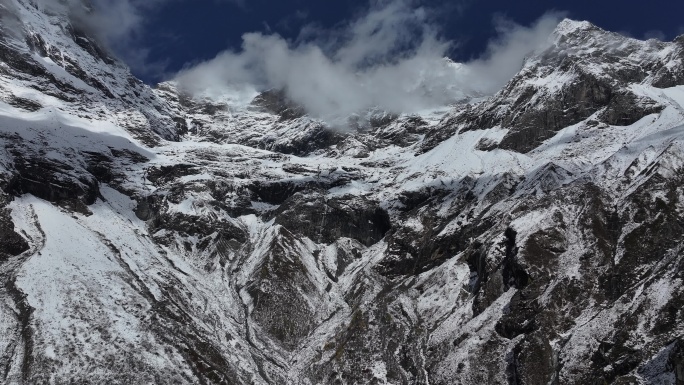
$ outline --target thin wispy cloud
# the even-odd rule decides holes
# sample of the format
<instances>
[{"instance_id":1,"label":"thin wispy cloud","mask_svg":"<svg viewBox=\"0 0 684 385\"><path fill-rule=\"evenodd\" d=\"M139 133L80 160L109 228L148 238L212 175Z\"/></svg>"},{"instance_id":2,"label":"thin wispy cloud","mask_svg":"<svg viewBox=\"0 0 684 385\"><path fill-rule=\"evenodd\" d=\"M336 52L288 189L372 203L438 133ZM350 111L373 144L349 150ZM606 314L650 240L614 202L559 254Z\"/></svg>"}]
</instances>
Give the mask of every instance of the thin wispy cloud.
<instances>
[{"instance_id":1,"label":"thin wispy cloud","mask_svg":"<svg viewBox=\"0 0 684 385\"><path fill-rule=\"evenodd\" d=\"M248 90L283 89L289 98L305 107L310 114L331 121L343 119L351 114L374 108L398 112L412 112L447 105L471 95L489 94L497 91L521 68L524 57L532 51L548 44L550 35L561 17L556 14L547 14L528 28L501 19L494 22L500 37L491 42L482 57L462 65L451 63L445 57L454 43L440 38L440 29L432 11L411 0L374 1L365 14L333 30L322 30L314 26L305 27L296 41L287 40L277 34L249 33L243 35L242 49L224 51L213 59L181 71L176 78L182 88L189 92L210 95Z\"/></svg>"},{"instance_id":2,"label":"thin wispy cloud","mask_svg":"<svg viewBox=\"0 0 684 385\"><path fill-rule=\"evenodd\" d=\"M496 92L520 70L524 60L529 54L536 50L542 50L549 46L552 32L564 16L563 12L551 12L546 14L529 26L523 26L502 17L495 18L493 24L498 36L491 40L482 56L465 64L469 78L464 83L473 89L485 94L490 94Z\"/></svg>"},{"instance_id":3,"label":"thin wispy cloud","mask_svg":"<svg viewBox=\"0 0 684 385\"><path fill-rule=\"evenodd\" d=\"M278 21L275 27L280 30L291 31L294 27L294 25L298 24L305 20L309 17L309 11L302 9L300 9Z\"/></svg>"},{"instance_id":4,"label":"thin wispy cloud","mask_svg":"<svg viewBox=\"0 0 684 385\"><path fill-rule=\"evenodd\" d=\"M74 26L85 31L88 35L97 40L100 45L125 62L138 73L147 73L164 71L165 65L163 60L150 60L149 49L141 42L148 14L167 2L175 0L37 0L32 0L30 4L49 14L66 16Z\"/></svg>"},{"instance_id":5,"label":"thin wispy cloud","mask_svg":"<svg viewBox=\"0 0 684 385\"><path fill-rule=\"evenodd\" d=\"M148 75L153 74L164 74L167 64L165 60L159 58L151 59L150 50L142 42L144 30L148 15L169 0L92 0L92 6L84 12L82 7L72 7L72 16L74 20L96 37L99 41L112 51L132 68L136 73Z\"/></svg>"},{"instance_id":6,"label":"thin wispy cloud","mask_svg":"<svg viewBox=\"0 0 684 385\"><path fill-rule=\"evenodd\" d=\"M660 41L664 41L668 40L666 35L663 31L657 30L649 30L651 31L647 31L644 35L644 40L655 39Z\"/></svg>"}]
</instances>

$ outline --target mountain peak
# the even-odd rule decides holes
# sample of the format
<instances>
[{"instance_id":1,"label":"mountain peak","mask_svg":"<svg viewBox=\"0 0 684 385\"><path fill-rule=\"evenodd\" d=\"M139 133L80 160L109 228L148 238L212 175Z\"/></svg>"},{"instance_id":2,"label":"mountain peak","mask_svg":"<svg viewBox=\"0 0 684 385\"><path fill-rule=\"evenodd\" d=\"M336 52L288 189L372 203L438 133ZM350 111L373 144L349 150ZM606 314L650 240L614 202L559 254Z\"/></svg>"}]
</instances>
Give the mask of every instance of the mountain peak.
<instances>
[{"instance_id":1,"label":"mountain peak","mask_svg":"<svg viewBox=\"0 0 684 385\"><path fill-rule=\"evenodd\" d=\"M578 21L567 18L564 18L558 25L554 31L554 36L565 36L579 32L588 31L592 31L601 30L600 28L593 24L587 21Z\"/></svg>"}]
</instances>

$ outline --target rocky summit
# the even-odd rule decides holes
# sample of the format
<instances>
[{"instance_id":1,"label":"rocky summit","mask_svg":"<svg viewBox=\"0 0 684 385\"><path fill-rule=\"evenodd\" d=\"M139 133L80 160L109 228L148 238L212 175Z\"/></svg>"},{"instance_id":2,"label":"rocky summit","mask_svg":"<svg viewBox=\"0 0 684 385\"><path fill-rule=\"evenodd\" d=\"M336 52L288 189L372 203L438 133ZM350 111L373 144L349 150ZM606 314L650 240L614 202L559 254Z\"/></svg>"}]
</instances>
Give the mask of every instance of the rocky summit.
<instances>
[{"instance_id":1,"label":"rocky summit","mask_svg":"<svg viewBox=\"0 0 684 385\"><path fill-rule=\"evenodd\" d=\"M149 88L58 8L47 11L28 0L7 0L0 8L0 384L517 384L684 384L684 36L670 42L634 40L581 21L562 20L550 38L550 47L530 55L515 76L496 95L467 99L440 111L412 114L372 110L349 117L349 129L338 129L312 117L281 90L265 91L247 105L185 93L174 81Z\"/></svg>"}]
</instances>

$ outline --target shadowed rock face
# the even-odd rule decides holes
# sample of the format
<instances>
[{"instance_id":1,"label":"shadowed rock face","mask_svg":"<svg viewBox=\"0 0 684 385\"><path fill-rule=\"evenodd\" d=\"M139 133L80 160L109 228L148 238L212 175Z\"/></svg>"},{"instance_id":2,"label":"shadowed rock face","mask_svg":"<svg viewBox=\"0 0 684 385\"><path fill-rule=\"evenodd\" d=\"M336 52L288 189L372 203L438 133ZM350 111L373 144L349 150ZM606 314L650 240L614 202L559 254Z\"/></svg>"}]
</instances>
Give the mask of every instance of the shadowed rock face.
<instances>
[{"instance_id":1,"label":"shadowed rock face","mask_svg":"<svg viewBox=\"0 0 684 385\"><path fill-rule=\"evenodd\" d=\"M607 124L625 126L630 125L647 115L659 112L663 109L651 100L641 100L633 94L627 91L614 94L611 88L599 85L596 79L588 78L579 78L577 83L566 88L561 99L544 103L543 107L532 107L532 111L513 114L496 123L505 127L511 127L511 131L499 144L498 148L526 153L537 147L561 129L580 122L600 111L598 120ZM529 101L517 100L525 106Z\"/></svg>"},{"instance_id":2,"label":"shadowed rock face","mask_svg":"<svg viewBox=\"0 0 684 385\"><path fill-rule=\"evenodd\" d=\"M187 96L167 82L153 91L139 82L83 33L58 16L32 13L26 24L29 34L19 40L0 29L0 143L0 378L11 384L75 383L236 384L676 384L684 384L684 133L684 93L681 37L671 43L637 41L608 33L586 23L565 21L557 28L551 49L531 55L518 75L501 92L475 105L457 106L444 117L396 115L374 110L348 119L354 129L342 134L311 118L278 91L265 92L243 110L227 102ZM59 77L35 58L68 55ZM24 0L14 0L17 21L33 10Z\"/></svg>"},{"instance_id":3,"label":"shadowed rock face","mask_svg":"<svg viewBox=\"0 0 684 385\"><path fill-rule=\"evenodd\" d=\"M261 108L269 112L279 115L281 120L290 120L300 118L306 115L306 112L303 107L296 104L288 99L284 90L271 90L260 93L251 103L255 107Z\"/></svg>"},{"instance_id":4,"label":"shadowed rock face","mask_svg":"<svg viewBox=\"0 0 684 385\"><path fill-rule=\"evenodd\" d=\"M287 350L294 350L302 341L316 326L318 322L316 305L324 302L323 293L319 293L302 259L302 253L306 253L305 249L293 235L284 229L279 229L272 243L268 245L267 257L253 273L246 289L253 303L252 318L270 337L281 343Z\"/></svg>"},{"instance_id":5,"label":"shadowed rock face","mask_svg":"<svg viewBox=\"0 0 684 385\"><path fill-rule=\"evenodd\" d=\"M350 196L329 198L317 193L306 192L294 195L284 202L275 213L275 223L279 224L300 236L304 236L318 243L329 244L342 237L355 239L367 246L371 246L383 238L391 226L390 219L387 213L375 203L359 197Z\"/></svg>"},{"instance_id":6,"label":"shadowed rock face","mask_svg":"<svg viewBox=\"0 0 684 385\"><path fill-rule=\"evenodd\" d=\"M9 210L3 207L0 211L0 263L4 260L11 256L16 256L28 250L29 248L28 242L19 234L15 231L15 227L12 221ZM8 198L3 197L3 201Z\"/></svg>"},{"instance_id":7,"label":"shadowed rock face","mask_svg":"<svg viewBox=\"0 0 684 385\"><path fill-rule=\"evenodd\" d=\"M73 175L74 168L69 165L56 161L48 161L38 158L24 158L18 156L15 160L15 165L18 175L10 182L9 191L15 195L30 194L57 204L63 204L70 207L75 211L88 212L87 205L94 203L99 193L98 188L98 182L90 175L79 178Z\"/></svg>"},{"instance_id":8,"label":"shadowed rock face","mask_svg":"<svg viewBox=\"0 0 684 385\"><path fill-rule=\"evenodd\" d=\"M263 92L254 98L251 103L251 107L274 115L278 117L276 125L287 124L292 121L298 121L301 125L300 132L296 133L288 140L278 140L283 138L264 137L260 139L257 145L258 147L285 154L290 154L302 156L338 143L342 141L346 135L344 131L331 128L318 121L309 121L304 108L288 99L285 91L276 89Z\"/></svg>"}]
</instances>

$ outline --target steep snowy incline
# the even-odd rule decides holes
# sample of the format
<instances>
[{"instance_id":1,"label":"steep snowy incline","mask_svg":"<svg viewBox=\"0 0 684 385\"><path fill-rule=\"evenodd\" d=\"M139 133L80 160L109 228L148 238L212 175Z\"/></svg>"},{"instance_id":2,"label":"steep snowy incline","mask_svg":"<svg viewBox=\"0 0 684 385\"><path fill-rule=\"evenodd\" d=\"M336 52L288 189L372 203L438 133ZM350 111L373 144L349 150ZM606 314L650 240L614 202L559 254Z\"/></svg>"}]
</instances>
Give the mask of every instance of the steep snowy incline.
<instances>
[{"instance_id":1,"label":"steep snowy incline","mask_svg":"<svg viewBox=\"0 0 684 385\"><path fill-rule=\"evenodd\" d=\"M0 98L11 105L27 110L34 111L44 107L58 108L76 116L109 121L129 130L150 144L157 142L157 135L169 140L177 140L185 128L177 125L166 103L156 97L152 90L132 75L125 65L112 57L71 18L69 4L81 2L38 2L30 0L9 0L1 5L0 54L2 65L0 72ZM88 2L84 1L82 6L87 7Z\"/></svg>"}]
</instances>

